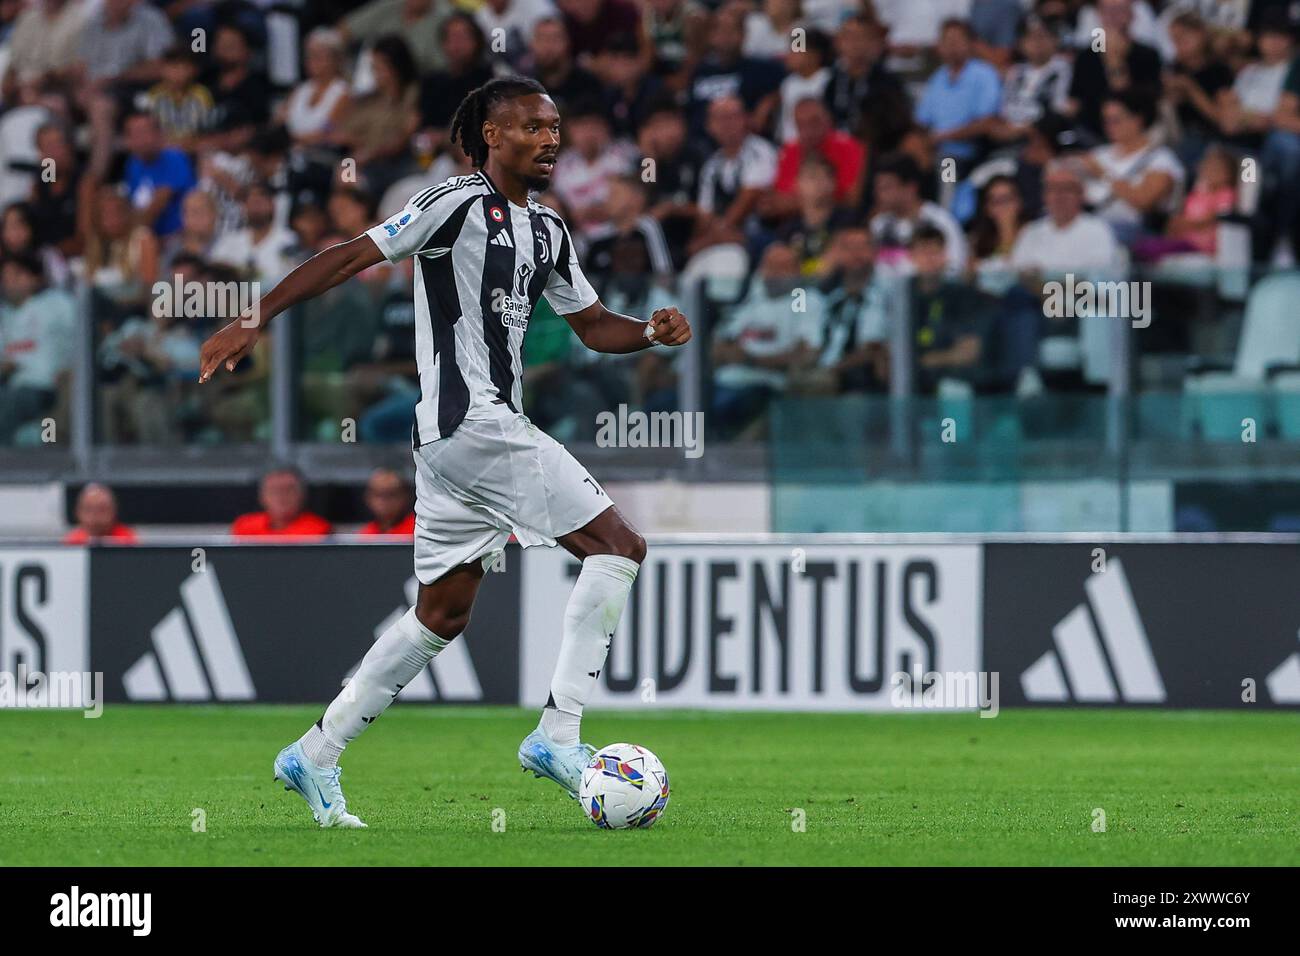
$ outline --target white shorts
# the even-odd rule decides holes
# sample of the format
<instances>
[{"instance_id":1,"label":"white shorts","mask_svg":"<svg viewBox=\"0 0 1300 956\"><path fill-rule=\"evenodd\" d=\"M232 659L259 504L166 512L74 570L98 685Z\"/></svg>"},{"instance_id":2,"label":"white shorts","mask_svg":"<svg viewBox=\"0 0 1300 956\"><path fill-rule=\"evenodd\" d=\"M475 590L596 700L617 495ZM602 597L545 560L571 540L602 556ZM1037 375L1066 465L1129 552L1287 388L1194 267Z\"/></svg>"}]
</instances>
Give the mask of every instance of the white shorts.
<instances>
[{"instance_id":1,"label":"white shorts","mask_svg":"<svg viewBox=\"0 0 1300 956\"><path fill-rule=\"evenodd\" d=\"M555 545L557 538L583 527L613 504L583 466L560 444L503 403L471 407L464 420L450 436L415 448L416 486L415 573L421 582L429 585L456 567L481 559L486 567L514 533L521 546Z\"/></svg>"}]
</instances>

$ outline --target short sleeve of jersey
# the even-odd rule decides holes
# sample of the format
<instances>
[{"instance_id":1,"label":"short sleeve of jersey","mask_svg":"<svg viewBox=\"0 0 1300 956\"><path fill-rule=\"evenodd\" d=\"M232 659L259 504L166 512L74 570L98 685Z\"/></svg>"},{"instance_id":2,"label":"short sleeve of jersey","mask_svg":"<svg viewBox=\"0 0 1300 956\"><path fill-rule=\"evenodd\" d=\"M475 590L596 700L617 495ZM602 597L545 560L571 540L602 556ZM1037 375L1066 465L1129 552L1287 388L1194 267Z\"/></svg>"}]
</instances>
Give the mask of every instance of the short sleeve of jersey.
<instances>
[{"instance_id":1,"label":"short sleeve of jersey","mask_svg":"<svg viewBox=\"0 0 1300 956\"><path fill-rule=\"evenodd\" d=\"M561 315L571 315L581 311L598 301L598 297L579 265L577 253L566 226L560 223L562 237L554 268L549 275L544 292L545 300Z\"/></svg>"},{"instance_id":2,"label":"short sleeve of jersey","mask_svg":"<svg viewBox=\"0 0 1300 956\"><path fill-rule=\"evenodd\" d=\"M389 262L397 262L423 250L438 230L464 202L474 199L477 192L464 188L449 188L448 183L435 189L417 193L398 213L366 231Z\"/></svg>"}]
</instances>

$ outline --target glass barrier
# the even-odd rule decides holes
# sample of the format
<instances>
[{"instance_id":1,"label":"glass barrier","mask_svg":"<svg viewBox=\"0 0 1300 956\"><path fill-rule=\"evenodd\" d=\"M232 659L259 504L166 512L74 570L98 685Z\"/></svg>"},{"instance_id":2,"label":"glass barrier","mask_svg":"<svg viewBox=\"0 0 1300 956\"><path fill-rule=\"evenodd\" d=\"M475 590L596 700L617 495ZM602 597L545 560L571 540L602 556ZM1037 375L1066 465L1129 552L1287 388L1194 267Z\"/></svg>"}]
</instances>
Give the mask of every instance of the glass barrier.
<instances>
[{"instance_id":1,"label":"glass barrier","mask_svg":"<svg viewBox=\"0 0 1300 956\"><path fill-rule=\"evenodd\" d=\"M219 375L201 387L197 381L200 347L204 339L228 320L197 304L186 310L183 297L163 298L136 282L95 282L87 291L87 316L91 349L93 432L96 444L117 447L164 448L260 443L269 440L272 339L263 337L253 353L232 372ZM182 274L181 283L200 279Z\"/></svg>"},{"instance_id":2,"label":"glass barrier","mask_svg":"<svg viewBox=\"0 0 1300 956\"><path fill-rule=\"evenodd\" d=\"M1128 296L1107 314L1088 314L1083 286L1067 276L1033 285L997 271L928 283L883 269L870 279L827 284L764 277L685 288L615 271L597 285L605 304L637 316L674 303L691 315L697 334L690 349L607 356L588 351L545 301L533 313L524 346L522 384L528 416L562 442L602 446L602 422L627 411L702 412L710 461L665 456L656 473L684 479L727 477L732 464L773 483L776 530L1017 530L1049 529L1290 528L1294 520L1283 488L1300 480L1300 271L1138 266L1106 294ZM410 265L378 268L285 315L238 371L199 388L194 380L200 343L222 320L155 309L150 292L119 276L98 275L77 291L8 289L0 316L4 348L0 376L0 447L8 457L38 454L52 428L62 448L84 423L83 443L93 449L184 449L177 461L202 464L204 447L268 443L279 453L341 445L329 468L346 461L348 441L380 450L408 443L417 389ZM601 463L613 478L641 449L631 448Z\"/></svg>"}]
</instances>

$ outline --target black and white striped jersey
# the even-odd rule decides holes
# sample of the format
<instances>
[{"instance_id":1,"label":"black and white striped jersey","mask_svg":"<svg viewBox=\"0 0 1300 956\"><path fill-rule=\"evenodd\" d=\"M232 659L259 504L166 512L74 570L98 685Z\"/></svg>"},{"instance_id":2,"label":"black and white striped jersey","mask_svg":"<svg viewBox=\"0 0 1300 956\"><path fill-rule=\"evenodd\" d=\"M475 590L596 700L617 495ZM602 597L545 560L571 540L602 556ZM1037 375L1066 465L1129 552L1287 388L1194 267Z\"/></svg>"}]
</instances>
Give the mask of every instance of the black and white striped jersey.
<instances>
[{"instance_id":1,"label":"black and white striped jersey","mask_svg":"<svg viewBox=\"0 0 1300 956\"><path fill-rule=\"evenodd\" d=\"M561 316L578 312L597 301L597 295L582 272L569 231L557 213L529 198L526 208L509 202L482 170L418 192L399 213L366 232L391 262L415 256L414 295L416 314L416 355L421 391L413 427L413 442L418 446L453 434L471 406L503 399L514 412L522 409L522 342L532 310L542 295Z\"/></svg>"}]
</instances>

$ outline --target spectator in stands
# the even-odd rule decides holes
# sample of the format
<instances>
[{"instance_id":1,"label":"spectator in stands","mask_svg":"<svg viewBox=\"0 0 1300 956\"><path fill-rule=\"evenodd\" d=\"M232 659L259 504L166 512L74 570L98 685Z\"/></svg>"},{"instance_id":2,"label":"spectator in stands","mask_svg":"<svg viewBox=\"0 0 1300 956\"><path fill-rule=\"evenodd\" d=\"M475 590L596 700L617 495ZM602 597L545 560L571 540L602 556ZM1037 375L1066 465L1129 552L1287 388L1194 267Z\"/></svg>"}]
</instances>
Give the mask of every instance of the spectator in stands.
<instances>
[{"instance_id":1,"label":"spectator in stands","mask_svg":"<svg viewBox=\"0 0 1300 956\"><path fill-rule=\"evenodd\" d=\"M69 265L57 247L39 243L36 214L29 203L14 203L6 207L0 218L0 258L12 254L34 254L41 262L43 274L50 285L59 288L67 287L71 279Z\"/></svg>"},{"instance_id":2,"label":"spectator in stands","mask_svg":"<svg viewBox=\"0 0 1300 956\"><path fill-rule=\"evenodd\" d=\"M328 520L306 510L306 487L301 472L290 466L282 466L266 471L259 483L258 499L263 510L242 515L236 518L230 528L231 535L241 538L268 537L321 538L333 532Z\"/></svg>"},{"instance_id":3,"label":"spectator in stands","mask_svg":"<svg viewBox=\"0 0 1300 956\"><path fill-rule=\"evenodd\" d=\"M896 72L906 72L910 79L918 73L928 51L932 50L938 43L942 24L948 19L966 14L969 9L969 0L933 0L923 5L910 0L873 0L873 6L878 17L888 30L890 65Z\"/></svg>"},{"instance_id":4,"label":"spectator in stands","mask_svg":"<svg viewBox=\"0 0 1300 956\"><path fill-rule=\"evenodd\" d=\"M746 234L753 228L753 217L765 192L771 188L776 176L777 150L768 140L748 131L744 106L737 96L722 96L709 103L708 131L718 148L706 162L700 172L698 208L700 216L692 251L723 242L744 242Z\"/></svg>"},{"instance_id":5,"label":"spectator in stands","mask_svg":"<svg viewBox=\"0 0 1300 956\"><path fill-rule=\"evenodd\" d=\"M215 102L215 116L211 125L213 130L204 140L204 146L237 153L251 141L258 127L266 123L270 116L271 88L263 69L255 64L255 51L248 33L238 24L230 22L217 26L212 41L212 58L215 64L213 73L205 80Z\"/></svg>"},{"instance_id":6,"label":"spectator in stands","mask_svg":"<svg viewBox=\"0 0 1300 956\"><path fill-rule=\"evenodd\" d=\"M813 153L804 160L799 172L797 182L798 213L778 229L777 238L792 247L799 258L801 274L807 276L824 276L828 265L823 261L834 233L852 224L855 217L848 209L835 202L835 170L822 155Z\"/></svg>"},{"instance_id":7,"label":"spectator in stands","mask_svg":"<svg viewBox=\"0 0 1300 956\"><path fill-rule=\"evenodd\" d=\"M947 241L945 261L957 274L965 270L967 254L966 240L957 222L950 213L936 204L921 198L922 174L914 158L898 153L880 158L875 177L875 211L870 220L870 226L877 253L877 263L886 266L905 265L913 233L923 224L933 225L943 233Z\"/></svg>"},{"instance_id":8,"label":"spectator in stands","mask_svg":"<svg viewBox=\"0 0 1300 956\"><path fill-rule=\"evenodd\" d=\"M746 56L764 59L783 59L791 49L793 32L796 28L807 28L803 17L801 0L764 0L759 9L747 13L744 20L744 37L742 49Z\"/></svg>"},{"instance_id":9,"label":"spectator in stands","mask_svg":"<svg viewBox=\"0 0 1300 956\"><path fill-rule=\"evenodd\" d=\"M1232 70L1213 55L1207 24L1195 13L1189 12L1175 17L1170 25L1169 32L1176 52L1174 62L1164 76L1163 95L1174 108L1180 132L1177 148L1178 157L1186 170L1194 169L1211 141L1221 138L1223 134L1219 119L1219 102L1221 96L1231 90L1234 78Z\"/></svg>"},{"instance_id":10,"label":"spectator in stands","mask_svg":"<svg viewBox=\"0 0 1300 956\"><path fill-rule=\"evenodd\" d=\"M77 92L79 103L89 119L91 150L89 168L96 179L107 178L115 140L116 117L135 95L157 81L161 74L161 58L176 40L166 15L145 0L106 0L98 10L89 14L81 36L80 60L73 67L70 84Z\"/></svg>"},{"instance_id":11,"label":"spectator in stands","mask_svg":"<svg viewBox=\"0 0 1300 956\"><path fill-rule=\"evenodd\" d=\"M721 434L732 438L765 411L771 399L785 389L790 372L810 366L815 360L824 307L819 290L800 286L800 265L795 249L778 242L767 247L745 298L737 304L715 333L712 351L713 374L713 395L710 407L713 422Z\"/></svg>"},{"instance_id":12,"label":"spectator in stands","mask_svg":"<svg viewBox=\"0 0 1300 956\"><path fill-rule=\"evenodd\" d=\"M1001 96L1001 81L996 70L988 63L973 57L973 31L967 21L954 19L944 22L937 50L942 65L927 82L916 109L916 121L929 132L938 158L951 158L957 160L959 172L967 171L979 157L982 149L981 140L993 126Z\"/></svg>"},{"instance_id":13,"label":"spectator in stands","mask_svg":"<svg viewBox=\"0 0 1300 956\"><path fill-rule=\"evenodd\" d=\"M633 171L638 158L635 147L630 142L613 140L610 122L599 101L589 100L575 105L564 119L566 136L551 179L551 191L569 208L571 227L581 233L608 221L607 202L611 180Z\"/></svg>"},{"instance_id":14,"label":"spectator in stands","mask_svg":"<svg viewBox=\"0 0 1300 956\"><path fill-rule=\"evenodd\" d=\"M211 251L211 261L226 264L234 268L247 278L261 283L265 292L275 286L296 264L291 251L297 242L291 229L275 224L275 193L266 183L256 182L246 188L243 198L245 227L220 237Z\"/></svg>"},{"instance_id":15,"label":"spectator in stands","mask_svg":"<svg viewBox=\"0 0 1300 956\"><path fill-rule=\"evenodd\" d=\"M824 99L837 128L853 134L883 154L895 150L903 133L911 124L911 104L898 78L884 66L885 34L883 25L862 15L854 15L845 20L835 33L834 43L836 55L824 93Z\"/></svg>"},{"instance_id":16,"label":"spectator in stands","mask_svg":"<svg viewBox=\"0 0 1300 956\"><path fill-rule=\"evenodd\" d=\"M579 60L602 52L611 37L622 35L641 37L641 16L636 6L629 0L557 0L569 38L571 52Z\"/></svg>"},{"instance_id":17,"label":"spectator in stands","mask_svg":"<svg viewBox=\"0 0 1300 956\"><path fill-rule=\"evenodd\" d=\"M793 215L798 207L798 175L806 157L817 153L829 162L835 173L835 202L850 207L856 206L860 198L866 158L864 145L852 136L833 127L830 114L820 98L806 98L795 107L795 121L798 131L797 137L780 148L773 190L760 205L760 213L765 217L778 219Z\"/></svg>"},{"instance_id":18,"label":"spectator in stands","mask_svg":"<svg viewBox=\"0 0 1300 956\"><path fill-rule=\"evenodd\" d=\"M576 62L564 22L558 17L547 16L536 20L530 39L529 54L524 63L525 72L542 82L567 122L572 104L585 98L589 100L600 85L594 74Z\"/></svg>"},{"instance_id":19,"label":"spectator in stands","mask_svg":"<svg viewBox=\"0 0 1300 956\"><path fill-rule=\"evenodd\" d=\"M89 13L81 33L79 72L83 81L100 91L106 91L114 85L117 92L137 91L157 81L161 72L162 56L176 40L165 13L143 0L105 0L100 6Z\"/></svg>"},{"instance_id":20,"label":"spectator in stands","mask_svg":"<svg viewBox=\"0 0 1300 956\"><path fill-rule=\"evenodd\" d=\"M171 266L177 258L190 256L206 261L210 259L218 240L218 219L216 202L212 194L201 189L192 189L183 199L181 209L181 228L165 240L161 249L161 267L163 275L170 275Z\"/></svg>"},{"instance_id":21,"label":"spectator in stands","mask_svg":"<svg viewBox=\"0 0 1300 956\"><path fill-rule=\"evenodd\" d=\"M783 70L780 64L773 61L744 55L742 51L744 18L746 10L744 4L727 4L714 15L709 33L708 51L692 72L687 88L688 120L693 131L702 132L706 124L708 103L722 96L738 96L745 105L751 129L765 130L778 103L780 83L783 77Z\"/></svg>"},{"instance_id":22,"label":"spectator in stands","mask_svg":"<svg viewBox=\"0 0 1300 956\"><path fill-rule=\"evenodd\" d=\"M1075 119L1084 135L1096 143L1103 137L1102 104L1116 93L1137 92L1154 101L1160 93L1162 61L1157 50L1133 37L1134 13L1132 0L1099 0L1096 6L1100 29L1104 31L1104 49L1099 51L1090 32L1083 36L1075 59L1067 112Z\"/></svg>"},{"instance_id":23,"label":"spectator in stands","mask_svg":"<svg viewBox=\"0 0 1300 956\"><path fill-rule=\"evenodd\" d=\"M1103 118L1108 144L1094 149L1078 158L1079 167L1087 177L1085 194L1098 215L1111 225L1121 243L1129 245L1145 235L1163 228L1163 218L1177 208L1185 175L1182 165L1171 150L1157 141L1151 129L1156 113L1155 103L1140 93L1124 93L1110 96L1103 106Z\"/></svg>"},{"instance_id":24,"label":"spectator in stands","mask_svg":"<svg viewBox=\"0 0 1300 956\"><path fill-rule=\"evenodd\" d=\"M8 254L0 271L4 300L0 315L0 445L12 444L21 427L32 425L54 410L67 380L77 328L75 304L71 296L59 290L45 288L41 264L35 255L29 254Z\"/></svg>"},{"instance_id":25,"label":"spectator in stands","mask_svg":"<svg viewBox=\"0 0 1300 956\"><path fill-rule=\"evenodd\" d=\"M349 101L339 121L339 142L349 158L355 161L357 172L364 176L368 190L377 196L413 167L413 160L410 149L410 139L420 124L418 79L409 46L401 37L387 35L377 42L371 52L371 65L375 82L375 90Z\"/></svg>"},{"instance_id":26,"label":"spectator in stands","mask_svg":"<svg viewBox=\"0 0 1300 956\"><path fill-rule=\"evenodd\" d=\"M646 58L637 36L632 33L612 36L599 54L592 59L592 68L604 87L605 110L610 118L615 136L621 138L634 137L644 118L664 95L664 85L660 78L648 72Z\"/></svg>"},{"instance_id":27,"label":"spectator in stands","mask_svg":"<svg viewBox=\"0 0 1300 956\"><path fill-rule=\"evenodd\" d=\"M1012 59L1020 25L1026 4L1018 0L972 0L969 15L974 38L973 45L975 55L991 63L1001 71L1005 71Z\"/></svg>"},{"instance_id":28,"label":"spectator in stands","mask_svg":"<svg viewBox=\"0 0 1300 956\"><path fill-rule=\"evenodd\" d=\"M108 486L98 483L91 483L84 486L77 496L75 507L76 526L63 537L63 544L76 545L109 543L120 544L134 544L138 540L135 531L118 520L118 508L115 495Z\"/></svg>"},{"instance_id":29,"label":"spectator in stands","mask_svg":"<svg viewBox=\"0 0 1300 956\"><path fill-rule=\"evenodd\" d=\"M987 130L992 139L1000 143L1021 141L1028 137L1033 125L1052 113L1063 113L1067 110L1072 73L1071 62L1060 53L1057 35L1046 21L1036 16L1025 17L1020 29L1018 47L1023 59L1010 67L1006 75L999 111Z\"/></svg>"},{"instance_id":30,"label":"spectator in stands","mask_svg":"<svg viewBox=\"0 0 1300 956\"><path fill-rule=\"evenodd\" d=\"M650 276L666 281L674 269L662 229L657 220L646 212L648 196L645 185L637 174L629 173L610 179L605 207L609 221L589 230L586 240L585 270L596 279L607 275L613 270L616 247L625 249L627 242L641 245Z\"/></svg>"},{"instance_id":31,"label":"spectator in stands","mask_svg":"<svg viewBox=\"0 0 1300 956\"><path fill-rule=\"evenodd\" d=\"M4 82L4 100L13 101L18 80L40 82L63 82L79 59L82 42L82 36L90 5L83 0L35 0L18 14L8 38L9 57Z\"/></svg>"},{"instance_id":32,"label":"spectator in stands","mask_svg":"<svg viewBox=\"0 0 1300 956\"><path fill-rule=\"evenodd\" d=\"M106 183L93 193L93 206L86 219L86 232L83 244L85 274L94 291L125 307L144 306L148 293L159 273L159 243L152 229L135 222L128 199L112 185Z\"/></svg>"},{"instance_id":33,"label":"spectator in stands","mask_svg":"<svg viewBox=\"0 0 1300 956\"><path fill-rule=\"evenodd\" d=\"M980 373L985 339L990 330L993 308L990 299L963 283L952 279L946 251L946 237L938 228L927 224L919 227L912 237L910 251L914 274L908 303L911 315L916 392L922 395L934 395L942 379L961 379L975 386L983 384Z\"/></svg>"},{"instance_id":34,"label":"spectator in stands","mask_svg":"<svg viewBox=\"0 0 1300 956\"><path fill-rule=\"evenodd\" d=\"M647 184L649 191L649 211L662 225L676 269L684 268L688 254L688 245L695 229L698 211L696 201L702 178L702 168L709 156L705 145L689 135L686 120L670 97L660 100L650 109L637 134L636 146L642 158L642 168L649 160L653 165L654 175Z\"/></svg>"},{"instance_id":35,"label":"spectator in stands","mask_svg":"<svg viewBox=\"0 0 1300 956\"><path fill-rule=\"evenodd\" d=\"M493 64L515 71L526 54L528 43L538 22L543 18L559 16L551 0L484 0L473 15L484 36L488 38L488 55Z\"/></svg>"},{"instance_id":36,"label":"spectator in stands","mask_svg":"<svg viewBox=\"0 0 1300 956\"><path fill-rule=\"evenodd\" d=\"M458 11L443 20L439 32L446 67L425 75L421 82L419 104L421 129L430 138L425 147L430 153L440 151L447 143L447 136L455 110L467 94L492 78L493 72L487 60L487 41L476 20L470 14Z\"/></svg>"},{"instance_id":37,"label":"spectator in stands","mask_svg":"<svg viewBox=\"0 0 1300 956\"><path fill-rule=\"evenodd\" d=\"M174 445L181 437L178 413L183 406L184 392L197 377L201 340L195 321L206 316L186 315L185 300L171 301L158 296L147 314L135 314L104 335L96 354L100 388L97 405L100 433L107 444ZM172 264L166 282L201 282L206 278L203 263L193 256L179 256Z\"/></svg>"},{"instance_id":38,"label":"spectator in stands","mask_svg":"<svg viewBox=\"0 0 1300 956\"><path fill-rule=\"evenodd\" d=\"M1048 113L1028 129L1026 137L1016 153L996 155L972 170L967 180L958 184L952 203L954 215L963 220L969 218L975 210L976 192L984 188L994 176L1007 176L1014 182L1027 218L1032 219L1041 216L1043 207L1042 186L1043 171L1048 163L1057 156L1065 142L1072 141L1074 136L1068 120L1054 113Z\"/></svg>"},{"instance_id":39,"label":"spectator in stands","mask_svg":"<svg viewBox=\"0 0 1300 956\"><path fill-rule=\"evenodd\" d=\"M1198 166L1196 179L1183 204L1182 211L1170 218L1164 235L1139 241L1134 247L1134 259L1153 263L1173 254L1190 253L1213 257L1217 247L1217 229L1219 217L1234 212L1237 200L1237 159L1223 147L1212 144L1204 153Z\"/></svg>"},{"instance_id":40,"label":"spectator in stands","mask_svg":"<svg viewBox=\"0 0 1300 956\"><path fill-rule=\"evenodd\" d=\"M192 151L197 144L198 137L207 132L216 119L216 108L212 95L205 85L197 82L199 63L194 54L183 48L174 48L163 57L160 82L152 87L142 97L142 110L154 116L162 133L166 145Z\"/></svg>"},{"instance_id":41,"label":"spectator in stands","mask_svg":"<svg viewBox=\"0 0 1300 956\"><path fill-rule=\"evenodd\" d=\"M318 150L330 150L337 142L336 122L346 112L349 93L348 83L343 77L345 50L340 31L320 26L309 33L305 41L303 62L306 76L293 90L279 108L276 120L285 127L295 147L312 155Z\"/></svg>"},{"instance_id":42,"label":"spectator in stands","mask_svg":"<svg viewBox=\"0 0 1300 956\"><path fill-rule=\"evenodd\" d=\"M1066 159L1058 159L1048 164L1044 174L1043 191L1046 215L1024 227L1011 250L1010 261L1013 269L1028 276L1028 286L1040 291L1043 277L1062 275L1072 270L1083 272L1112 271L1120 267L1124 258L1109 225L1099 217L1084 211L1084 183L1076 163Z\"/></svg>"},{"instance_id":43,"label":"spectator in stands","mask_svg":"<svg viewBox=\"0 0 1300 956\"><path fill-rule=\"evenodd\" d=\"M196 183L193 167L187 154L180 149L166 146L157 119L151 114L137 112L127 117L124 123L124 140L128 153L125 171L125 184L135 210L135 221L152 229L157 236L166 237L179 229L181 200Z\"/></svg>"},{"instance_id":44,"label":"spectator in stands","mask_svg":"<svg viewBox=\"0 0 1300 956\"><path fill-rule=\"evenodd\" d=\"M1265 137L1260 162L1264 177L1264 187L1261 199L1261 241L1257 243L1256 257L1263 260L1275 254L1275 240L1277 240L1276 261L1284 265L1293 265L1300 256L1300 193L1295 184L1300 183L1300 57L1296 57L1289 68L1278 105L1272 119L1272 126Z\"/></svg>"},{"instance_id":45,"label":"spectator in stands","mask_svg":"<svg viewBox=\"0 0 1300 956\"><path fill-rule=\"evenodd\" d=\"M452 13L452 5L435 0L373 0L348 14L338 26L346 42L360 44L372 49L382 38L396 36L404 39L415 59L415 68L420 74L444 68L443 49L439 41L439 30L444 19Z\"/></svg>"},{"instance_id":46,"label":"spectator in stands","mask_svg":"<svg viewBox=\"0 0 1300 956\"><path fill-rule=\"evenodd\" d=\"M869 230L855 224L834 233L826 259L829 274L824 284L825 308L820 336L816 375L801 384L805 390L839 392L878 390L888 376L880 372L880 364L887 359L888 332L897 308L897 284L876 275L873 269L874 251Z\"/></svg>"},{"instance_id":47,"label":"spectator in stands","mask_svg":"<svg viewBox=\"0 0 1300 956\"><path fill-rule=\"evenodd\" d=\"M415 514L413 510L411 489L395 470L387 468L376 468L368 478L364 498L366 506L373 519L362 527L358 533L369 536L413 536L415 531Z\"/></svg>"},{"instance_id":48,"label":"spectator in stands","mask_svg":"<svg viewBox=\"0 0 1300 956\"><path fill-rule=\"evenodd\" d=\"M79 196L83 170L72 145L69 128L60 121L52 121L38 128L36 141L38 153L52 163L53 176L37 176L34 180L31 200L38 244L56 248L66 257L81 253L80 240L77 233Z\"/></svg>"},{"instance_id":49,"label":"spectator in stands","mask_svg":"<svg viewBox=\"0 0 1300 956\"><path fill-rule=\"evenodd\" d=\"M643 4L643 27L651 49L651 68L655 74L665 79L670 88L676 92L683 88L695 66L704 53L705 40L709 24L709 14L704 5L694 0L646 0Z\"/></svg>"},{"instance_id":50,"label":"spectator in stands","mask_svg":"<svg viewBox=\"0 0 1300 956\"><path fill-rule=\"evenodd\" d=\"M1070 273L1096 282L1122 278L1126 259L1108 224L1097 216L1084 212L1084 184L1075 161L1060 158L1047 165L1043 188L1046 216L1024 227L1011 253L1011 266L1020 276L1022 288L1033 298L1032 313L1038 317L1032 335L1049 347L1038 362L1043 381L1054 386L1077 388L1084 384L1079 324L1076 319L1054 314L1045 318L1041 302L1045 292L1044 283ZM1020 342L1025 342L1031 334L1026 331Z\"/></svg>"},{"instance_id":51,"label":"spectator in stands","mask_svg":"<svg viewBox=\"0 0 1300 956\"><path fill-rule=\"evenodd\" d=\"M801 44L792 49L789 44L782 57L787 73L779 88L780 102L777 124L777 139L783 143L793 140L798 134L794 116L796 104L807 98L822 100L829 82L832 51L830 39L821 31L811 30L806 33Z\"/></svg>"},{"instance_id":52,"label":"spectator in stands","mask_svg":"<svg viewBox=\"0 0 1300 956\"><path fill-rule=\"evenodd\" d=\"M1220 127L1235 145L1255 150L1262 144L1264 135L1271 129L1274 115L1280 103L1294 51L1290 25L1284 17L1273 17L1262 23L1257 36L1258 59L1248 63L1238 72L1231 90L1223 91L1219 94L1218 111Z\"/></svg>"},{"instance_id":53,"label":"spectator in stands","mask_svg":"<svg viewBox=\"0 0 1300 956\"><path fill-rule=\"evenodd\" d=\"M970 261L967 270L981 280L981 285L987 289L991 286L999 290L1005 281L1015 281L1010 274L1010 256L1028 219L1015 181L1006 175L997 175L990 179L981 191L978 211L970 231Z\"/></svg>"}]
</instances>

